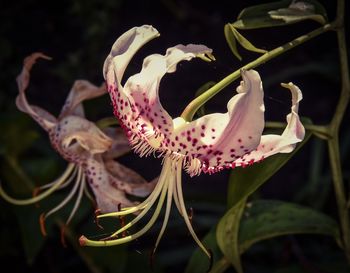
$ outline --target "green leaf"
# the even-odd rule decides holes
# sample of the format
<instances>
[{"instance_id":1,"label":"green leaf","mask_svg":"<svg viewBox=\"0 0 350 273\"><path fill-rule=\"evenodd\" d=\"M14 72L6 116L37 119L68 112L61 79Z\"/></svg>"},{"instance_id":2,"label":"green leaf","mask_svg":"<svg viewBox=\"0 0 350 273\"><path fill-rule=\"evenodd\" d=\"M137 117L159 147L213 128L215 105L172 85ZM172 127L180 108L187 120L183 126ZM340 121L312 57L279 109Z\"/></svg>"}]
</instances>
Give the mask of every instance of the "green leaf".
<instances>
[{"instance_id":1,"label":"green leaf","mask_svg":"<svg viewBox=\"0 0 350 273\"><path fill-rule=\"evenodd\" d=\"M66 197L68 193L63 191L58 191L44 199L35 205L21 206L12 206L13 210L18 222L23 248L26 255L27 261L28 264L32 264L38 254L41 250L47 238L41 233L39 220L41 213L49 211L58 205ZM47 219L45 222L45 226L48 236L53 236L57 237L61 234L54 229L55 224L56 226L57 219L64 219L60 221L66 222L72 210L75 201L75 197L69 203ZM77 211L70 224L70 227L73 227L82 221L88 213L92 213L90 202L87 202L86 198L83 198L79 206Z\"/></svg>"},{"instance_id":2,"label":"green leaf","mask_svg":"<svg viewBox=\"0 0 350 273\"><path fill-rule=\"evenodd\" d=\"M232 28L233 28L231 24L226 24L224 28L224 34L227 42L233 54L234 54L241 62L242 58L238 51L237 46L237 42L233 30L232 32Z\"/></svg>"},{"instance_id":3,"label":"green leaf","mask_svg":"<svg viewBox=\"0 0 350 273\"><path fill-rule=\"evenodd\" d=\"M307 20L313 20L321 24L326 24L328 20L325 8L316 0L307 0L295 2L295 3L290 0L283 0L281 1L273 2L249 7L242 10L238 17L236 22L232 23L233 27L240 29L253 29L280 26L291 24Z\"/></svg>"},{"instance_id":4,"label":"green leaf","mask_svg":"<svg viewBox=\"0 0 350 273\"><path fill-rule=\"evenodd\" d=\"M260 241L279 236L290 234L319 234L333 236L338 243L340 240L340 235L337 223L330 217L318 211L311 208L291 203L273 200L260 200L247 204L245 211L240 224L239 241L240 253L244 252L255 243Z\"/></svg>"},{"instance_id":5,"label":"green leaf","mask_svg":"<svg viewBox=\"0 0 350 273\"><path fill-rule=\"evenodd\" d=\"M227 260L229 260L235 268L238 273L242 273L243 271L240 258L239 243L239 229L240 222L246 203L246 199L242 199L238 204L230 209L221 219L218 224L216 234L217 242L221 250L224 254Z\"/></svg>"},{"instance_id":6,"label":"green leaf","mask_svg":"<svg viewBox=\"0 0 350 273\"><path fill-rule=\"evenodd\" d=\"M224 28L224 32L226 40L231 50L236 57L240 60L242 59L242 58L238 52L236 40L238 41L241 46L250 51L256 52L259 53L266 53L267 51L256 47L242 35L238 32L232 24L226 24Z\"/></svg>"},{"instance_id":7,"label":"green leaf","mask_svg":"<svg viewBox=\"0 0 350 273\"><path fill-rule=\"evenodd\" d=\"M210 267L210 262L200 248L197 248L194 252L189 261L186 267L185 273L200 273L207 272L209 267ZM213 264L216 264L222 257L223 256L217 244L216 239L216 227L212 228L204 238L202 242L207 248L211 250L213 257Z\"/></svg>"},{"instance_id":8,"label":"green leaf","mask_svg":"<svg viewBox=\"0 0 350 273\"><path fill-rule=\"evenodd\" d=\"M113 247L103 247L99 248L89 247L83 247L78 244L80 235L76 233L75 229L70 226L66 227L66 236L67 240L81 258L90 272L109 272L111 273L126 272L125 270L128 253L126 251L126 245L122 245ZM85 223L81 226L84 234L95 234L101 232L97 228L95 224L89 225ZM64 225L64 221L56 221L60 226ZM112 228L108 224L103 226L107 228Z\"/></svg>"},{"instance_id":9,"label":"green leaf","mask_svg":"<svg viewBox=\"0 0 350 273\"><path fill-rule=\"evenodd\" d=\"M26 255L27 263L32 264L45 243L46 237L43 236L40 231L39 218L41 211L33 206L17 207L13 207L13 209L17 218L18 223L21 234L22 244L24 251Z\"/></svg>"},{"instance_id":10,"label":"green leaf","mask_svg":"<svg viewBox=\"0 0 350 273\"><path fill-rule=\"evenodd\" d=\"M296 149L291 153L281 154L277 154L270 157L266 158L263 162L255 164L246 168L237 168L231 171L228 187L228 207L232 207L238 204L242 200L251 194L256 190L263 184L285 164L287 163L289 159L293 157L296 152L308 141L311 135L311 131L307 131L303 141L297 145ZM306 119L303 123L307 123Z\"/></svg>"}]
</instances>

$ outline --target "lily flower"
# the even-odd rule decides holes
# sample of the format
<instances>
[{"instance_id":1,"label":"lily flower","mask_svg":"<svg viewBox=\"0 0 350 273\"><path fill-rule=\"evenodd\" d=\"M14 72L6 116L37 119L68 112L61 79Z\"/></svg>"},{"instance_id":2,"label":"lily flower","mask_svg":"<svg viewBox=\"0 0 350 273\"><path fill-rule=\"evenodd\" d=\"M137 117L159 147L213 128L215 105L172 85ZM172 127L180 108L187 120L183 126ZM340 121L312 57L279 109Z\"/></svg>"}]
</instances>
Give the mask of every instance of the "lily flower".
<instances>
[{"instance_id":1,"label":"lily flower","mask_svg":"<svg viewBox=\"0 0 350 273\"><path fill-rule=\"evenodd\" d=\"M130 61L139 48L152 39L159 36L158 31L150 25L143 26L132 28L117 39L104 63L103 72L114 108L114 113L122 125L135 152L141 156L147 156L153 154L163 158L163 167L156 187L145 201L137 205L112 213L102 215L98 217L117 217L137 212L139 213L131 222L122 227L106 240L97 241L88 239L84 235L80 239L81 245L96 246L117 245L137 239L149 230L159 216L161 209L165 203L165 217L159 234L155 244L154 251L157 247L167 225L173 200L185 222L191 235L204 252L210 257L210 253L200 241L194 231L185 206L182 188L182 168L191 176L207 173L211 174L227 168L244 167L251 165L277 153L288 153L292 151L297 143L303 139L305 132L298 115L298 107L302 94L298 87L291 83L281 85L290 90L292 97L291 111L287 116L287 126L281 135L262 135L264 127L264 107L262 82L258 72L252 70L240 72L243 80L236 89L237 93L228 101L226 113L220 113L208 114L190 122L185 121L182 117L172 118L162 106L159 97L159 85L162 78L166 73L172 73L176 71L176 67L179 62L198 57L208 61L213 59L212 50L203 45L177 45L168 49L164 55L154 54L145 58L140 72L130 77L122 84L123 74ZM158 200L153 216L145 226L135 233L121 238L116 236L137 223Z\"/></svg>"},{"instance_id":2,"label":"lily flower","mask_svg":"<svg viewBox=\"0 0 350 273\"><path fill-rule=\"evenodd\" d=\"M31 68L38 58L51 59L41 53L34 53L25 59L23 69L17 79L19 91L16 101L18 109L28 114L48 133L50 141L54 149L69 163L66 169L60 177L52 182L38 188L42 192L32 198L21 200L13 198L6 194L0 186L0 195L10 203L18 205L27 205L35 203L45 198L57 190L62 189L73 183L72 188L65 198L55 207L40 217L42 234L46 234L44 223L45 219L62 208L76 195L76 200L65 225L69 224L77 210L84 192L91 198L87 186L92 190L96 201L98 210L104 213L115 211L119 208L133 206L139 203L130 201L125 194L143 197L147 196L153 189L156 181L149 183L134 171L113 160L131 150L127 139L124 135L121 128L106 128L102 131L95 124L84 117L83 100L94 98L106 94L105 85L98 87L85 80L76 80L58 118L55 117L43 109L28 103L25 93L29 83Z\"/></svg>"}]
</instances>

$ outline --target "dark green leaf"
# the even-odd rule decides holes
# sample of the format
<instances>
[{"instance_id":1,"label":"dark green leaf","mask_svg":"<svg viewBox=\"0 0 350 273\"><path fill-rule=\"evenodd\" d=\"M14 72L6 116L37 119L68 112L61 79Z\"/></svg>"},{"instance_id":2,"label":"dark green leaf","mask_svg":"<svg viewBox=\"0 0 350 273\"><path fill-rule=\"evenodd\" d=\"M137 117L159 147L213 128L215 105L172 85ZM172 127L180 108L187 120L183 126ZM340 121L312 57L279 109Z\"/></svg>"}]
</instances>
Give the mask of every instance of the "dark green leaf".
<instances>
[{"instance_id":1,"label":"dark green leaf","mask_svg":"<svg viewBox=\"0 0 350 273\"><path fill-rule=\"evenodd\" d=\"M18 221L19 227L21 232L21 236L23 248L26 255L27 261L28 264L32 264L45 242L46 238L42 235L40 231L39 218L41 210L37 208L33 205L30 206L20 207L17 206L13 208ZM51 227L48 228L51 229Z\"/></svg>"},{"instance_id":2,"label":"dark green leaf","mask_svg":"<svg viewBox=\"0 0 350 273\"><path fill-rule=\"evenodd\" d=\"M240 222L246 203L246 199L242 199L238 204L230 209L221 219L218 224L216 234L217 242L221 250L224 254L227 260L229 260L235 268L238 273L242 273L243 271L240 258L239 245L239 230Z\"/></svg>"},{"instance_id":3,"label":"dark green leaf","mask_svg":"<svg viewBox=\"0 0 350 273\"><path fill-rule=\"evenodd\" d=\"M126 246L124 245L112 247L103 247L99 248L91 247L83 247L79 245L78 240L81 234L77 234L74 229L69 226L66 230L66 235L67 239L76 251L89 270L89 272L108 272L112 273L125 272L125 269L127 257ZM90 225L85 224L82 228L84 234L100 233L102 231L94 225L96 224ZM111 227L104 224L105 229ZM63 221L59 221L60 225L63 225Z\"/></svg>"},{"instance_id":4,"label":"dark green leaf","mask_svg":"<svg viewBox=\"0 0 350 273\"><path fill-rule=\"evenodd\" d=\"M239 15L236 22L232 23L235 28L242 29L253 29L271 27L286 25L308 20L313 20L323 24L327 23L327 15L323 6L317 0L305 0L294 3L290 0L283 0L249 7L243 10Z\"/></svg>"},{"instance_id":5,"label":"dark green leaf","mask_svg":"<svg viewBox=\"0 0 350 273\"><path fill-rule=\"evenodd\" d=\"M224 28L224 34L227 42L233 54L240 60L242 60L242 58L238 51L237 46L237 42L233 30L232 32L233 26L230 24L226 24Z\"/></svg>"},{"instance_id":6,"label":"dark green leaf","mask_svg":"<svg viewBox=\"0 0 350 273\"><path fill-rule=\"evenodd\" d=\"M263 162L255 164L246 168L237 168L231 171L228 188L228 207L232 207L238 204L238 202L251 194L263 184L285 164L287 163L289 159L293 157L296 152L307 142L311 135L311 132L307 131L304 140L298 144L296 149L292 153L282 154L277 154L270 157L266 158ZM303 121L304 123L308 121Z\"/></svg>"},{"instance_id":7,"label":"dark green leaf","mask_svg":"<svg viewBox=\"0 0 350 273\"><path fill-rule=\"evenodd\" d=\"M226 40L233 54L240 60L242 59L242 58L238 52L237 46L237 42L235 41L238 41L241 46L250 51L256 52L259 53L266 53L267 51L256 47L242 35L238 32L232 24L226 24L224 28L224 32Z\"/></svg>"},{"instance_id":8,"label":"dark green leaf","mask_svg":"<svg viewBox=\"0 0 350 273\"><path fill-rule=\"evenodd\" d=\"M42 212L47 212L56 206L65 198L67 193L57 192L40 202L38 206L33 205L25 206L13 206L20 227L23 247L25 251L28 263L31 264L34 260L43 246L47 238L48 237L43 236L40 230L40 226L39 219ZM60 237L60 233L54 227L58 220L65 222L72 210L75 199L74 199L60 210L48 218L45 222L45 226L48 236ZM92 213L91 207L87 201L88 200L83 199L70 225L71 228L78 224L88 213ZM63 247L62 245L58 245L58 247Z\"/></svg>"},{"instance_id":9,"label":"dark green leaf","mask_svg":"<svg viewBox=\"0 0 350 273\"><path fill-rule=\"evenodd\" d=\"M272 200L259 200L251 203L247 204L244 214L241 221L239 236L239 244L241 253L245 252L250 246L257 242L282 235L293 234L320 234L332 236L339 242L340 238L339 230L336 221L324 214L308 207L301 206L296 204Z\"/></svg>"},{"instance_id":10,"label":"dark green leaf","mask_svg":"<svg viewBox=\"0 0 350 273\"><path fill-rule=\"evenodd\" d=\"M200 248L197 248L191 257L188 263L186 268L185 273L200 273L207 272L208 269L210 265L210 261L207 258L207 257ZM210 249L213 255L213 264L217 263L222 257L223 256L217 244L216 239L216 228L213 228L204 238L202 242L208 249ZM208 260L207 262L204 260Z\"/></svg>"}]
</instances>

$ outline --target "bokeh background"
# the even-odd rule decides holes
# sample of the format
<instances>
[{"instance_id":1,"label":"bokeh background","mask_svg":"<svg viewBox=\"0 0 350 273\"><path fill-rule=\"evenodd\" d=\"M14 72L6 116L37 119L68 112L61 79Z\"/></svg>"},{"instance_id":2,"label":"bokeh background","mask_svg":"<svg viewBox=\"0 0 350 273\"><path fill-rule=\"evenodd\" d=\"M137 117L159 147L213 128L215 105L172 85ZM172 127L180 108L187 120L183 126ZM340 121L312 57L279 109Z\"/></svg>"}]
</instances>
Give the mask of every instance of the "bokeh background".
<instances>
[{"instance_id":1,"label":"bokeh background","mask_svg":"<svg viewBox=\"0 0 350 273\"><path fill-rule=\"evenodd\" d=\"M42 185L52 180L62 172L66 164L53 150L44 131L26 115L18 111L15 105L17 91L15 79L21 69L24 57L38 50L52 57L52 61L39 61L32 71L31 83L27 93L30 101L57 116L75 79L86 79L97 85L103 82L102 65L115 39L124 32L135 26L150 24L157 28L161 34L159 38L152 41L139 51L126 72L126 77L138 71L145 56L154 53L164 53L166 48L181 43L203 43L212 49L217 61L210 63L197 60L181 63L176 73L165 76L161 84L160 100L172 116L178 116L195 96L196 91L206 82L219 80L260 55L240 49L244 61L236 60L226 43L223 32L224 25L235 20L241 9L262 1L217 1L213 2L168 0L150 1L104 0L49 1L30 0L26 1L2 1L0 11L0 129L0 177L4 188L13 195L20 197L30 196L33 184ZM144 237L130 244L118 247L95 249L82 248L76 243L80 233L93 236L101 233L94 223L91 203L85 200L67 234L67 248L61 245L59 226L69 213L69 207L58 213L48 221L48 236L44 238L39 231L38 216L48 207L52 207L64 195L64 191L37 206L17 208L0 199L0 264L14 272L182 272L196 247L178 213L173 213L166 233L155 257L153 269L149 262L149 255L160 227L160 222ZM340 82L336 38L335 33L327 33L257 68L262 77L265 91L266 120L283 121L290 108L289 92L284 92L279 83L292 81L302 89L304 98L300 106L301 115L311 118L315 124L326 124L331 118L338 98ZM256 193L251 198L275 199L294 202L316 208L337 219L336 207L333 192L325 142L312 138L288 163ZM299 235L274 239L259 244L243 255L243 262L249 272L346 272L345 259L342 253L331 239L320 236L303 236ZM184 174L184 190L188 207L193 207L195 231L203 237L225 213L227 181L230 174L227 170L215 175L203 175L191 179ZM278 28L242 31L247 38L260 48L271 49L319 26L311 21ZM157 176L161 167L159 159L149 158L141 159L131 153L120 159L122 163L132 168L149 180ZM93 121L113 115L108 96L85 102L87 117ZM349 182L349 168L350 132L347 112L340 138L345 181ZM234 82L206 105L206 112L225 112L227 102L234 93L238 82ZM314 271L303 266L303 257L312 264L333 263L339 271ZM335 1L320 1L325 7L331 21L335 15Z\"/></svg>"}]
</instances>

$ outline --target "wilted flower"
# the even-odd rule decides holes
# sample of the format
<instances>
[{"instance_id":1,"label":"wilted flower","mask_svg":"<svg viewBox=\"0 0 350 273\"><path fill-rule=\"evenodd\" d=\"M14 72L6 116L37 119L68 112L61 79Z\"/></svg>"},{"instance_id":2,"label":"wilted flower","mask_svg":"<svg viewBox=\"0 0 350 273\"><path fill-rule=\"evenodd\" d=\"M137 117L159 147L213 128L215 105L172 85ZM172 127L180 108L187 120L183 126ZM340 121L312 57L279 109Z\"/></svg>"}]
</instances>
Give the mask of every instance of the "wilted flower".
<instances>
[{"instance_id":1,"label":"wilted flower","mask_svg":"<svg viewBox=\"0 0 350 273\"><path fill-rule=\"evenodd\" d=\"M165 74L175 72L177 63L197 57L209 60L213 58L211 54L212 50L203 45L178 45L167 50L165 55L155 54L148 56L144 60L141 72L128 78L123 86L121 82L124 72L133 55L147 42L159 35L158 31L151 26L145 25L131 29L118 38L104 64L103 72L114 108L114 113L118 118L124 129L135 152L141 156L146 156L156 152L158 157L163 156L163 168L156 187L147 199L139 205L126 208L121 211L102 215L100 217L127 215L136 212L140 212L131 222L122 227L106 240L96 241L90 240L83 236L79 239L82 245L97 246L104 246L120 244L136 239L145 233L155 222L160 213L162 206L166 202L165 218L155 245L155 250L162 236L168 221L173 199L177 207L194 239L206 254L211 255L197 237L192 227L184 202L181 181L181 175L183 167L190 176L198 175L202 172L211 174L227 168L244 167L260 161L267 157L277 153L287 153L293 150L296 143L301 141L304 136L304 128L298 117L298 103L303 97L298 87L291 83L282 85L291 91L292 97L291 113L287 117L287 125L282 135L262 135L264 127L264 108L262 83L259 74L255 70L242 71L243 80L237 88L237 92L227 104L228 112L205 115L191 122L186 121L180 117L173 119L161 105L158 94L160 81ZM147 224L139 232L120 238L116 236L128 229L142 218L159 199L154 213Z\"/></svg>"},{"instance_id":2,"label":"wilted flower","mask_svg":"<svg viewBox=\"0 0 350 273\"><path fill-rule=\"evenodd\" d=\"M57 190L64 188L70 184L74 184L68 195L58 205L43 215L40 220L43 233L45 234L44 221L47 217L63 207L77 194L76 202L65 224L69 224L78 208L84 192L89 195L87 185L88 183L95 197L98 209L104 213L115 211L123 207L128 207L139 204L131 201L126 197L126 193L132 195L143 197L149 194L155 186L155 181L149 184L137 173L113 160L129 151L130 147L127 139L122 132L122 129L109 127L102 130L84 117L84 111L82 105L82 101L100 96L106 93L105 85L98 87L85 80L76 80L58 118L55 117L43 109L28 103L26 98L25 91L29 83L31 68L38 58L50 59L41 53L34 53L25 59L23 69L17 80L19 92L16 102L18 108L29 115L40 124L43 129L48 132L51 143L54 148L63 158L69 162L68 167L58 179L39 188L43 192L29 199L19 200L8 196L0 186L0 193L3 198L16 205L26 205L35 203L43 199Z\"/></svg>"}]
</instances>

